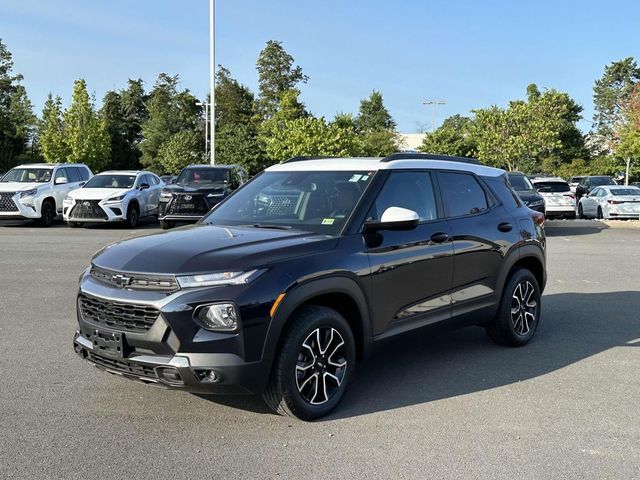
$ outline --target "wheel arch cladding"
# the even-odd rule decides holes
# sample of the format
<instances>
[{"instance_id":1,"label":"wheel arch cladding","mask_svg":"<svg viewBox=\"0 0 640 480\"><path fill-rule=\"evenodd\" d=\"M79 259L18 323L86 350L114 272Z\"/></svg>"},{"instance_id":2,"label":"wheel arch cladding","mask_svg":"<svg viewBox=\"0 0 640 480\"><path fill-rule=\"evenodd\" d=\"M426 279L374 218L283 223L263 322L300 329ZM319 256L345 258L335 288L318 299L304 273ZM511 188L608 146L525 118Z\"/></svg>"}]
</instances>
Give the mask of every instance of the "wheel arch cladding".
<instances>
[{"instance_id":1,"label":"wheel arch cladding","mask_svg":"<svg viewBox=\"0 0 640 480\"><path fill-rule=\"evenodd\" d=\"M278 307L270 325L265 344L265 357L272 360L280 347L284 332L297 312L306 305L316 305L328 307L338 312L345 318L353 333L356 345L356 356L358 360L365 358L370 351L372 342L370 316L366 299L362 289L357 281L347 276L337 276L308 281L288 292Z\"/></svg>"},{"instance_id":2,"label":"wheel arch cladding","mask_svg":"<svg viewBox=\"0 0 640 480\"><path fill-rule=\"evenodd\" d=\"M500 291L502 291L507 280L514 270L520 268L525 268L532 272L536 279L541 292L543 291L546 283L545 267L544 254L538 246L530 245L521 246L516 255L512 255L505 264L501 276L500 287Z\"/></svg>"}]
</instances>

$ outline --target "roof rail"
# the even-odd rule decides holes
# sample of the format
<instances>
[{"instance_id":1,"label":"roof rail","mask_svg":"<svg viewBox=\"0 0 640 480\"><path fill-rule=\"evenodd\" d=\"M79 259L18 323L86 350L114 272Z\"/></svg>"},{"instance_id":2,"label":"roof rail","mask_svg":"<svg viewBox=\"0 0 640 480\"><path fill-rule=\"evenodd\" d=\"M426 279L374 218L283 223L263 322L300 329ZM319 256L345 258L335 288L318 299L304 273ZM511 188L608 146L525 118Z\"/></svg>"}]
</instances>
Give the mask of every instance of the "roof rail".
<instances>
[{"instance_id":1,"label":"roof rail","mask_svg":"<svg viewBox=\"0 0 640 480\"><path fill-rule=\"evenodd\" d=\"M457 162L472 164L481 164L477 159L464 157L452 156L435 154L419 153L402 152L400 153L395 153L383 158L381 161L385 163L397 160L435 160Z\"/></svg>"},{"instance_id":2,"label":"roof rail","mask_svg":"<svg viewBox=\"0 0 640 480\"><path fill-rule=\"evenodd\" d=\"M332 159L337 157L329 156L296 156L284 161L283 163L288 163L302 161L316 160L323 159Z\"/></svg>"}]
</instances>

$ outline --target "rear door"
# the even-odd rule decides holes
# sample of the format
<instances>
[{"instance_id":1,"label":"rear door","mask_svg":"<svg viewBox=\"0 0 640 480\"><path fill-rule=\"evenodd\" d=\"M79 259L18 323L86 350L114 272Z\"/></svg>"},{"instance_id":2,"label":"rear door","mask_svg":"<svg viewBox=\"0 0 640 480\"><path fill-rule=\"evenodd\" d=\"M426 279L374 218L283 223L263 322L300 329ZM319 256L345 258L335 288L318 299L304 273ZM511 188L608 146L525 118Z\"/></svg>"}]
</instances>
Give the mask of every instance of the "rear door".
<instances>
[{"instance_id":1,"label":"rear door","mask_svg":"<svg viewBox=\"0 0 640 480\"><path fill-rule=\"evenodd\" d=\"M494 305L500 292L496 291L499 274L503 259L509 251L519 240L519 229L513 217L493 195L481 179L470 173L462 172L438 172L438 182L442 194L445 213L451 227L454 255L451 298L452 302L452 315L456 317L485 307L490 308Z\"/></svg>"},{"instance_id":2,"label":"rear door","mask_svg":"<svg viewBox=\"0 0 640 480\"><path fill-rule=\"evenodd\" d=\"M447 221L443 219L432 172L424 170L411 171L391 171L368 214L369 219L379 220L388 207L400 207L416 211L421 221L415 229L406 231L381 231L365 236L372 275L372 310L374 317L374 335L384 336L417 326L450 318L450 292L453 269L453 248L449 239L451 232Z\"/></svg>"},{"instance_id":3,"label":"rear door","mask_svg":"<svg viewBox=\"0 0 640 480\"><path fill-rule=\"evenodd\" d=\"M150 215L155 215L158 213L159 197L162 187L162 183L159 178L152 174L146 174L150 186L148 194L148 207Z\"/></svg>"}]
</instances>

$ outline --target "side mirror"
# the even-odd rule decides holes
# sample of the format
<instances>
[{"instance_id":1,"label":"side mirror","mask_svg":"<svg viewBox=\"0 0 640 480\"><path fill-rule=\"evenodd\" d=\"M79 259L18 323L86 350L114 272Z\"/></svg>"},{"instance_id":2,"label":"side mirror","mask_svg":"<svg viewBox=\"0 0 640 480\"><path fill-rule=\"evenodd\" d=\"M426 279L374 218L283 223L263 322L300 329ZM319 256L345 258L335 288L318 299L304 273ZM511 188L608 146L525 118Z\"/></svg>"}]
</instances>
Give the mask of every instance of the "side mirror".
<instances>
[{"instance_id":1,"label":"side mirror","mask_svg":"<svg viewBox=\"0 0 640 480\"><path fill-rule=\"evenodd\" d=\"M142 190L140 191L150 188L150 185L146 183L142 183L139 187L139 190Z\"/></svg>"},{"instance_id":2,"label":"side mirror","mask_svg":"<svg viewBox=\"0 0 640 480\"><path fill-rule=\"evenodd\" d=\"M393 207L393 206L386 209L383 213L379 221L373 220L365 222L364 227L364 232L375 232L379 230L410 230L415 228L419 223L419 216L415 211L399 207Z\"/></svg>"},{"instance_id":3,"label":"side mirror","mask_svg":"<svg viewBox=\"0 0 640 480\"><path fill-rule=\"evenodd\" d=\"M176 184L177 182L177 178L172 178L169 183L172 184Z\"/></svg>"},{"instance_id":4,"label":"side mirror","mask_svg":"<svg viewBox=\"0 0 640 480\"><path fill-rule=\"evenodd\" d=\"M54 184L57 185L66 184L68 183L68 179L65 177L59 177L55 179Z\"/></svg>"}]
</instances>

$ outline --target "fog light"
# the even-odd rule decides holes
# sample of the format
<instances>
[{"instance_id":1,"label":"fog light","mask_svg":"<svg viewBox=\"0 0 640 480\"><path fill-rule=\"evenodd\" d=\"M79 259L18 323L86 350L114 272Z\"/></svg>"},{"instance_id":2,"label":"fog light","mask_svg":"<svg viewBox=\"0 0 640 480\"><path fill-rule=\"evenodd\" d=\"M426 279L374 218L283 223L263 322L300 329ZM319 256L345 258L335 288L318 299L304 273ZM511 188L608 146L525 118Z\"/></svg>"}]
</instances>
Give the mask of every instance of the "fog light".
<instances>
[{"instance_id":1,"label":"fog light","mask_svg":"<svg viewBox=\"0 0 640 480\"><path fill-rule=\"evenodd\" d=\"M206 369L198 369L193 372L200 382L205 383L215 383L219 382L221 378L214 370Z\"/></svg>"},{"instance_id":2,"label":"fog light","mask_svg":"<svg viewBox=\"0 0 640 480\"><path fill-rule=\"evenodd\" d=\"M235 305L230 303L222 303L199 307L195 313L195 317L206 330L231 332L237 330L237 319L238 317Z\"/></svg>"}]
</instances>

